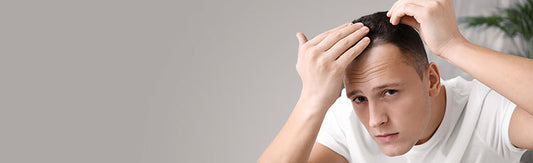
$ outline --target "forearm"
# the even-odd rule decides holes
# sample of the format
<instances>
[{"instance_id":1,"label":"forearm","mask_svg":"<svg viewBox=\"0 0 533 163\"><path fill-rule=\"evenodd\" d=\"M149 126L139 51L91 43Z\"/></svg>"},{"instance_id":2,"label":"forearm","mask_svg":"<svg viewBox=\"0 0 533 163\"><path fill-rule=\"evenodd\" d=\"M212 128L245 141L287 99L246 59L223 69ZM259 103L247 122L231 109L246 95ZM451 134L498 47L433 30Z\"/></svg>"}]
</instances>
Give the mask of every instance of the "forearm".
<instances>
[{"instance_id":1,"label":"forearm","mask_svg":"<svg viewBox=\"0 0 533 163\"><path fill-rule=\"evenodd\" d=\"M311 103L304 100L300 100L294 109L289 118L284 126L272 142L267 148L257 162L307 162L312 148L325 115L325 111L328 108L312 108L314 107L318 107L318 105L312 105Z\"/></svg>"},{"instance_id":2,"label":"forearm","mask_svg":"<svg viewBox=\"0 0 533 163\"><path fill-rule=\"evenodd\" d=\"M501 94L531 114L533 114L533 93L533 86L531 85L533 82L533 60L521 57L510 55L479 46L468 42L465 40L452 47L441 56L452 64L466 72L489 87Z\"/></svg>"}]
</instances>

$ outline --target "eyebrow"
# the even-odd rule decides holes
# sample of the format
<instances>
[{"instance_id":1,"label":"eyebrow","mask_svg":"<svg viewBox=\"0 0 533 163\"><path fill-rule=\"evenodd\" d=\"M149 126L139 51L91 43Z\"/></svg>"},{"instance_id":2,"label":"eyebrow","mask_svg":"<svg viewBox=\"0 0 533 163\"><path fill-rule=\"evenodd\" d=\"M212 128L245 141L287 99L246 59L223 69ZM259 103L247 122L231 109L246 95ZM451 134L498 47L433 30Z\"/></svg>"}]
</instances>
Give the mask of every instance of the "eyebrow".
<instances>
[{"instance_id":1,"label":"eyebrow","mask_svg":"<svg viewBox=\"0 0 533 163\"><path fill-rule=\"evenodd\" d=\"M372 91L381 90L388 87L394 87L401 86L401 84L399 83L387 83L376 87L372 89ZM356 94L361 93L361 91L356 89L357 90L350 91L347 95L347 97L350 97Z\"/></svg>"}]
</instances>

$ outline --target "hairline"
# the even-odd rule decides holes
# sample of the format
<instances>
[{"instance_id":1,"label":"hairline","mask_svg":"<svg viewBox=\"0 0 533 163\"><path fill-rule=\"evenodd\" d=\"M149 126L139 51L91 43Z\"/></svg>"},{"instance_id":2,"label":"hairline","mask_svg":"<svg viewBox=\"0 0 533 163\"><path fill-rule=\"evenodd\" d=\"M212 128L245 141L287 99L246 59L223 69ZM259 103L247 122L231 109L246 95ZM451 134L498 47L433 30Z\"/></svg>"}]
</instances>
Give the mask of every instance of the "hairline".
<instances>
[{"instance_id":1,"label":"hairline","mask_svg":"<svg viewBox=\"0 0 533 163\"><path fill-rule=\"evenodd\" d=\"M415 55L420 55L418 54L407 54L410 53L416 53L415 51L405 48L400 47L400 46L393 42L378 38L377 39L372 41L372 44L368 46L365 50L365 51L372 48L386 44L390 44L396 47L397 47L401 54L401 58L402 62L409 66L411 66L417 73L421 81L422 79L423 81L423 77L425 69L427 68L428 64L420 63L416 60L416 56L412 56ZM426 55L428 54L423 54Z\"/></svg>"}]
</instances>

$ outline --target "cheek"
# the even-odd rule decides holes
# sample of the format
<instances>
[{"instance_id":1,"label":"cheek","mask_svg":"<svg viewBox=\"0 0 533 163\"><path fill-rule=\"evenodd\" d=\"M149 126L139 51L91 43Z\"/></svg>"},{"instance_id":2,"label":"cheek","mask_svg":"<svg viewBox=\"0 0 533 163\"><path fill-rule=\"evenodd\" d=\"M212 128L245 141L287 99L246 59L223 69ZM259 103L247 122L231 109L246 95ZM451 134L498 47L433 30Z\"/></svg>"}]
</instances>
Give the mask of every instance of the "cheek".
<instances>
[{"instance_id":1,"label":"cheek","mask_svg":"<svg viewBox=\"0 0 533 163\"><path fill-rule=\"evenodd\" d=\"M411 132L419 132L423 131L428 123L430 115L430 110L429 105L428 98L424 96L418 96L414 95L408 97L415 97L413 98L404 98L398 101L394 104L398 108L391 111L391 118L397 122L395 125L400 129Z\"/></svg>"},{"instance_id":2,"label":"cheek","mask_svg":"<svg viewBox=\"0 0 533 163\"><path fill-rule=\"evenodd\" d=\"M358 108L357 109L356 105L352 103L352 108L353 108L356 115L359 119L363 125L367 127L368 121L368 112L367 114L366 109Z\"/></svg>"}]
</instances>

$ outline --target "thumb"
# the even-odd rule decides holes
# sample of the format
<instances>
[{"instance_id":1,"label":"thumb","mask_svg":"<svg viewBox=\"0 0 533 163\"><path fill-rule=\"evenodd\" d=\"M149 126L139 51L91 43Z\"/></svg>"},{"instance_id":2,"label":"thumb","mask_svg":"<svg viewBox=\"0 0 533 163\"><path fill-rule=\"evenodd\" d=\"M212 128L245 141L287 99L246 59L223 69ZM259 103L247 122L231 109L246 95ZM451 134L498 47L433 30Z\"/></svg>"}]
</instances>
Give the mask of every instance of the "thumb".
<instances>
[{"instance_id":1,"label":"thumb","mask_svg":"<svg viewBox=\"0 0 533 163\"><path fill-rule=\"evenodd\" d=\"M296 35L297 38L299 42L299 47L300 47L308 41L306 37L302 32L298 32Z\"/></svg>"}]
</instances>

